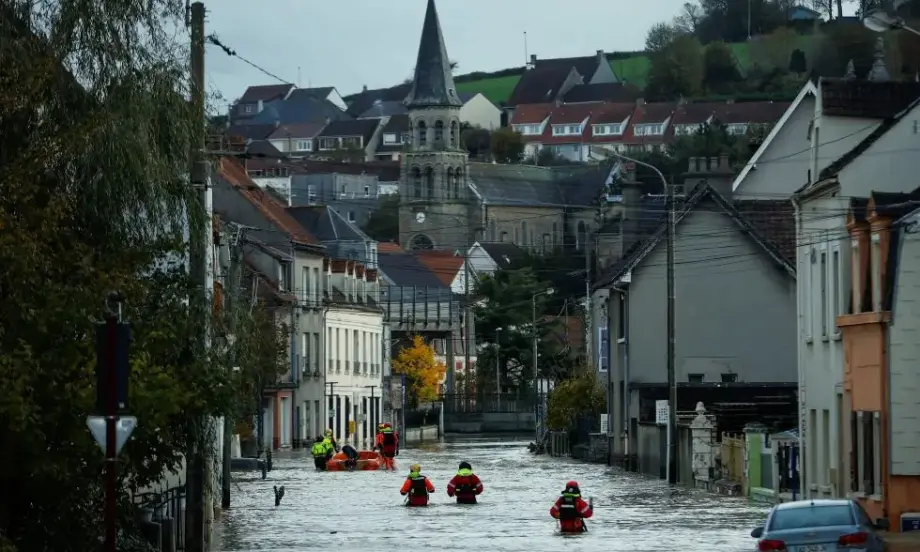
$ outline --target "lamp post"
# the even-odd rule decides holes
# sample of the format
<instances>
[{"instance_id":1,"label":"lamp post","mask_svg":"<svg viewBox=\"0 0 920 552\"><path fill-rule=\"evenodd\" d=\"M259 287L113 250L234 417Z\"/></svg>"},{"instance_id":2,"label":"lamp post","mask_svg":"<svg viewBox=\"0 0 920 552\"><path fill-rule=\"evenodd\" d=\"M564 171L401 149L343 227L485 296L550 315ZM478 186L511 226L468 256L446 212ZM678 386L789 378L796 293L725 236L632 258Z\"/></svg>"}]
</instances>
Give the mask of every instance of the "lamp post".
<instances>
[{"instance_id":1,"label":"lamp post","mask_svg":"<svg viewBox=\"0 0 920 552\"><path fill-rule=\"evenodd\" d=\"M548 288L532 295L532 344L533 366L533 390L534 404L535 426L535 445L540 443L541 424L539 419L538 366L538 342L536 301L538 297L545 295L550 296L555 292L553 288Z\"/></svg>"},{"instance_id":2,"label":"lamp post","mask_svg":"<svg viewBox=\"0 0 920 552\"><path fill-rule=\"evenodd\" d=\"M499 337L504 328L498 326L495 330L495 363L496 385L496 399L498 407L500 407L501 391L500 374L500 341Z\"/></svg>"},{"instance_id":3,"label":"lamp post","mask_svg":"<svg viewBox=\"0 0 920 552\"><path fill-rule=\"evenodd\" d=\"M328 414L328 428L334 430L334 421L336 414L334 404L334 387L339 384L336 382L330 382L328 381L324 384L329 387L329 391Z\"/></svg>"},{"instance_id":4,"label":"lamp post","mask_svg":"<svg viewBox=\"0 0 920 552\"><path fill-rule=\"evenodd\" d=\"M880 33L895 30L904 30L920 37L920 31L907 25L904 19L895 15L892 15L881 9L875 9L867 12L864 16L862 21L865 27L871 31Z\"/></svg>"}]
</instances>

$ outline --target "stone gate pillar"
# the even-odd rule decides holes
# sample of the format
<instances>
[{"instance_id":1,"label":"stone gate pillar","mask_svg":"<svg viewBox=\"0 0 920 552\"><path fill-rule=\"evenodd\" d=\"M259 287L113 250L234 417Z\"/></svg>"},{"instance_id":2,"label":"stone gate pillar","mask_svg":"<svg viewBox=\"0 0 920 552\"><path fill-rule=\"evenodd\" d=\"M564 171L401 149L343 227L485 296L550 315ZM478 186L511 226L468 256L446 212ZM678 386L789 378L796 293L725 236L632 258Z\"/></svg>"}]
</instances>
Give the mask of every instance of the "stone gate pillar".
<instances>
[{"instance_id":1,"label":"stone gate pillar","mask_svg":"<svg viewBox=\"0 0 920 552\"><path fill-rule=\"evenodd\" d=\"M713 436L714 424L708 415L702 402L698 402L695 410L697 415L690 424L692 443L692 466L693 478L696 485L708 488L711 479L710 475L713 464L713 454L712 450L714 441Z\"/></svg>"}]
</instances>

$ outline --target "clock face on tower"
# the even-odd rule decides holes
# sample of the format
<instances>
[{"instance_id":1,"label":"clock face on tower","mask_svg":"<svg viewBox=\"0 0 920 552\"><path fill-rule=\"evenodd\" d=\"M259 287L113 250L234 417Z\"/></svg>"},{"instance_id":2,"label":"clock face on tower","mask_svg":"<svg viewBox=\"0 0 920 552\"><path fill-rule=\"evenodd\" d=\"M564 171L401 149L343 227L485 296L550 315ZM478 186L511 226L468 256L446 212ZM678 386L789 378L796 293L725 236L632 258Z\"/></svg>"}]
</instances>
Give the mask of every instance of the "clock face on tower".
<instances>
[{"instance_id":1,"label":"clock face on tower","mask_svg":"<svg viewBox=\"0 0 920 552\"><path fill-rule=\"evenodd\" d=\"M421 224L425 222L426 218L426 216L424 212L418 212L416 215L416 219L417 223Z\"/></svg>"}]
</instances>

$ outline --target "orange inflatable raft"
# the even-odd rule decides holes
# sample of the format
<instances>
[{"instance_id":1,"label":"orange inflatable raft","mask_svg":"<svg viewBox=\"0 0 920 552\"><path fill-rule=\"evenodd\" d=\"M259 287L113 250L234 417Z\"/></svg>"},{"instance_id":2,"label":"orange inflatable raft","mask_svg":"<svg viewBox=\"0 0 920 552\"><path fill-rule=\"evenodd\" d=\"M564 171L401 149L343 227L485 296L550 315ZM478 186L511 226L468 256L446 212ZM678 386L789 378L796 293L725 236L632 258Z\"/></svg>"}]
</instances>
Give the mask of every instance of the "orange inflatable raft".
<instances>
[{"instance_id":1,"label":"orange inflatable raft","mask_svg":"<svg viewBox=\"0 0 920 552\"><path fill-rule=\"evenodd\" d=\"M387 469L386 459L376 451L359 451L359 456L355 470L374 470ZM346 463L347 457L344 453L338 452L327 463L327 471L347 471ZM390 460L390 469L395 468L395 460Z\"/></svg>"}]
</instances>

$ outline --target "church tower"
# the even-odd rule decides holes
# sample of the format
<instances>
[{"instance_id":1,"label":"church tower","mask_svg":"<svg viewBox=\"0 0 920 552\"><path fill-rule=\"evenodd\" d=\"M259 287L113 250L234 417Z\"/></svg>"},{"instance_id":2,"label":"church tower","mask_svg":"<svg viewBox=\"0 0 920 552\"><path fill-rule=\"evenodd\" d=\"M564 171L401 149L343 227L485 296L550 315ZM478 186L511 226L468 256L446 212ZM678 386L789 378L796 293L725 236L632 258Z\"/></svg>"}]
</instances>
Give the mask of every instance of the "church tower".
<instances>
[{"instance_id":1,"label":"church tower","mask_svg":"<svg viewBox=\"0 0 920 552\"><path fill-rule=\"evenodd\" d=\"M405 249L466 249L471 243L470 225L468 208L469 194L466 180L468 155L460 140L460 111L462 104L455 87L450 62L441 30L434 0L428 0L411 90L405 101L410 122L410 142L402 157L400 191L400 209L399 224L400 242Z\"/></svg>"}]
</instances>

